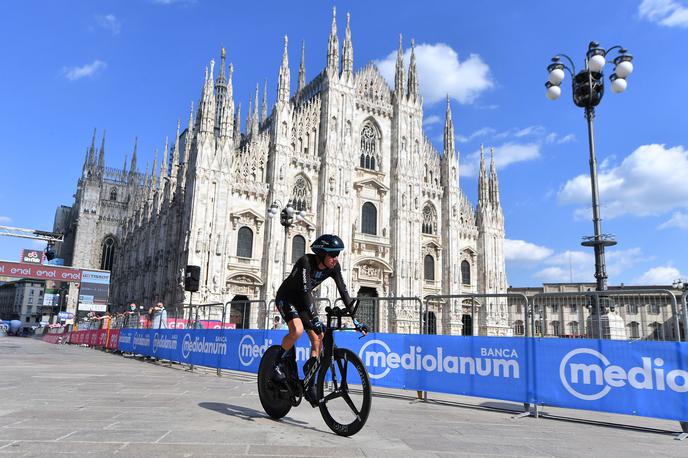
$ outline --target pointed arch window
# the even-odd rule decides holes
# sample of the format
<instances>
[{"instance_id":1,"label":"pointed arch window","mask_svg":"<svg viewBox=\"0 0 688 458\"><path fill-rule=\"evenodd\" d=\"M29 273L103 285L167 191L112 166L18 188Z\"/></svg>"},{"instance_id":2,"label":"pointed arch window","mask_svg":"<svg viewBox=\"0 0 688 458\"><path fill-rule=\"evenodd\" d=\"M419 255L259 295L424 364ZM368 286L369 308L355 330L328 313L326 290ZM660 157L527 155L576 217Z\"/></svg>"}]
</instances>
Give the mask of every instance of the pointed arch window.
<instances>
[{"instance_id":1,"label":"pointed arch window","mask_svg":"<svg viewBox=\"0 0 688 458\"><path fill-rule=\"evenodd\" d=\"M360 167L372 170L378 170L380 149L380 136L375 126L370 122L366 122L362 128L360 140Z\"/></svg>"},{"instance_id":2,"label":"pointed arch window","mask_svg":"<svg viewBox=\"0 0 688 458\"><path fill-rule=\"evenodd\" d=\"M113 201L117 201L117 189L113 187L111 190L110 195L110 200Z\"/></svg>"},{"instance_id":3,"label":"pointed arch window","mask_svg":"<svg viewBox=\"0 0 688 458\"><path fill-rule=\"evenodd\" d=\"M374 204L367 202L363 204L362 211L362 233L374 235L377 235L377 210Z\"/></svg>"},{"instance_id":4,"label":"pointed arch window","mask_svg":"<svg viewBox=\"0 0 688 458\"><path fill-rule=\"evenodd\" d=\"M111 271L112 269L114 259L117 246L116 240L111 236L109 236L104 239L102 246L102 250L100 268L102 270L106 270Z\"/></svg>"},{"instance_id":5,"label":"pointed arch window","mask_svg":"<svg viewBox=\"0 0 688 458\"><path fill-rule=\"evenodd\" d=\"M430 281L435 281L435 262L433 256L429 254L424 257L424 279Z\"/></svg>"},{"instance_id":6,"label":"pointed arch window","mask_svg":"<svg viewBox=\"0 0 688 458\"><path fill-rule=\"evenodd\" d=\"M312 190L310 183L304 177L300 176L296 181L292 193L292 204L295 210L308 212L311 210Z\"/></svg>"},{"instance_id":7,"label":"pointed arch window","mask_svg":"<svg viewBox=\"0 0 688 458\"><path fill-rule=\"evenodd\" d=\"M466 285L470 285L471 283L471 270L470 265L468 261L465 260L461 262L461 274L462 284Z\"/></svg>"},{"instance_id":8,"label":"pointed arch window","mask_svg":"<svg viewBox=\"0 0 688 458\"><path fill-rule=\"evenodd\" d=\"M240 228L238 232L237 253L237 257L252 258L253 232L249 227L245 226Z\"/></svg>"},{"instance_id":9,"label":"pointed arch window","mask_svg":"<svg viewBox=\"0 0 688 458\"><path fill-rule=\"evenodd\" d=\"M295 264L298 260L300 258L305 255L305 247L306 243L304 237L300 235L295 235L292 240L292 264Z\"/></svg>"},{"instance_id":10,"label":"pointed arch window","mask_svg":"<svg viewBox=\"0 0 688 458\"><path fill-rule=\"evenodd\" d=\"M437 230L437 217L436 212L433 206L428 204L423 208L423 214L422 233L431 235L436 234Z\"/></svg>"}]
</instances>

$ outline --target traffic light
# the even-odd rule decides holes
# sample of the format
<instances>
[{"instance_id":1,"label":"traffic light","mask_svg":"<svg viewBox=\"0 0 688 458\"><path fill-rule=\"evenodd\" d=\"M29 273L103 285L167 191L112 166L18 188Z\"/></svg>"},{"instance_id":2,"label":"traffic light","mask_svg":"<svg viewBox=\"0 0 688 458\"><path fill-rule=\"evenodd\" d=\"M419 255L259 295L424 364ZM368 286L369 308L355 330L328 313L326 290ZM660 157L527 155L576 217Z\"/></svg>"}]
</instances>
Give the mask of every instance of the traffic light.
<instances>
[{"instance_id":1,"label":"traffic light","mask_svg":"<svg viewBox=\"0 0 688 458\"><path fill-rule=\"evenodd\" d=\"M200 266L192 265L187 265L185 271L185 278L184 285L186 291L195 292L199 291L200 275Z\"/></svg>"},{"instance_id":2,"label":"traffic light","mask_svg":"<svg viewBox=\"0 0 688 458\"><path fill-rule=\"evenodd\" d=\"M53 244L49 242L45 250L45 258L49 261L53 260L54 259L56 255L53 249Z\"/></svg>"}]
</instances>

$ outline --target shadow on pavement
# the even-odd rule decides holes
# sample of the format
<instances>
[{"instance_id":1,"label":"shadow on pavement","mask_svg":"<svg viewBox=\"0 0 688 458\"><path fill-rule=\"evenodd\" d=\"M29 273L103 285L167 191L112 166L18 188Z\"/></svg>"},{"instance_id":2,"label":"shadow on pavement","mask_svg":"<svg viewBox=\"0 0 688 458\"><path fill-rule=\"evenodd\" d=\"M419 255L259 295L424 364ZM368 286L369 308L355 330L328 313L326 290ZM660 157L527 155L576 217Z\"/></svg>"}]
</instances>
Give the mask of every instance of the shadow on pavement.
<instances>
[{"instance_id":1,"label":"shadow on pavement","mask_svg":"<svg viewBox=\"0 0 688 458\"><path fill-rule=\"evenodd\" d=\"M307 426L308 422L297 420L291 417L285 417L278 420L274 420L264 412L242 406L213 402L203 402L198 404L200 407L223 414L249 421L254 421L262 419L270 420L281 422L298 427L320 432L329 432L329 430L320 429L311 426Z\"/></svg>"},{"instance_id":2,"label":"shadow on pavement","mask_svg":"<svg viewBox=\"0 0 688 458\"><path fill-rule=\"evenodd\" d=\"M249 421L253 421L257 418L269 418L264 412L258 411L250 408L222 403L210 402L203 402L198 404L199 406L206 409L243 419Z\"/></svg>"}]
</instances>

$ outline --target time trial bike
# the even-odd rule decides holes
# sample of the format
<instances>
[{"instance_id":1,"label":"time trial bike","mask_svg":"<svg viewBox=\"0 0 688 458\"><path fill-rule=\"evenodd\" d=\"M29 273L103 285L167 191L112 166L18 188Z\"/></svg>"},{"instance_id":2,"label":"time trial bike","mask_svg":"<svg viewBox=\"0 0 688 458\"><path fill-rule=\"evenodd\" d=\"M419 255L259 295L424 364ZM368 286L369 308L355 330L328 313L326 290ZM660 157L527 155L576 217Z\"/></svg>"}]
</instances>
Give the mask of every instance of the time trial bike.
<instances>
[{"instance_id":1,"label":"time trial bike","mask_svg":"<svg viewBox=\"0 0 688 458\"><path fill-rule=\"evenodd\" d=\"M304 378L299 378L295 357L289 358L285 366L287 378L283 383L273 379L273 370L279 350L279 345L270 346L265 352L260 363L258 375L258 390L261 403L266 413L271 417L277 419L284 417L292 408L299 405L304 395L313 407L318 407L325 422L332 431L341 436L350 436L358 432L366 422L370 411L372 397L369 376L365 366L356 353L348 349L337 347L334 342L334 331L343 330L342 317L354 317L358 302L350 312L337 307L326 307L327 325L321 348L321 355L319 359L313 357L304 364ZM309 399L308 393L315 384L315 397ZM357 325L357 331L366 332Z\"/></svg>"}]
</instances>

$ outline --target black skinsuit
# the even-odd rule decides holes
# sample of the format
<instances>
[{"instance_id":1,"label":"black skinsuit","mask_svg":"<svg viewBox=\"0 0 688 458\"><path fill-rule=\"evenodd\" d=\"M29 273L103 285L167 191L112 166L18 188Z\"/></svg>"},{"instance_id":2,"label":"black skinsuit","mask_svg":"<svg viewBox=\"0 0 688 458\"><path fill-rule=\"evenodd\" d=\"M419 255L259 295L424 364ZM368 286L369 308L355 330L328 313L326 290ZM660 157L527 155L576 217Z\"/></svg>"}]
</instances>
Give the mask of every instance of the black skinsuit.
<instances>
[{"instance_id":1,"label":"black skinsuit","mask_svg":"<svg viewBox=\"0 0 688 458\"><path fill-rule=\"evenodd\" d=\"M331 270L327 268L320 270L318 266L320 262L318 256L314 254L306 254L297 261L291 273L283 282L277 292L276 299L276 306L285 321L288 322L295 318L301 318L305 329L313 329L312 322L318 315L312 290L328 278L333 278L337 286L340 295L348 309L353 301L352 301L342 277L341 268L338 262Z\"/></svg>"}]
</instances>

